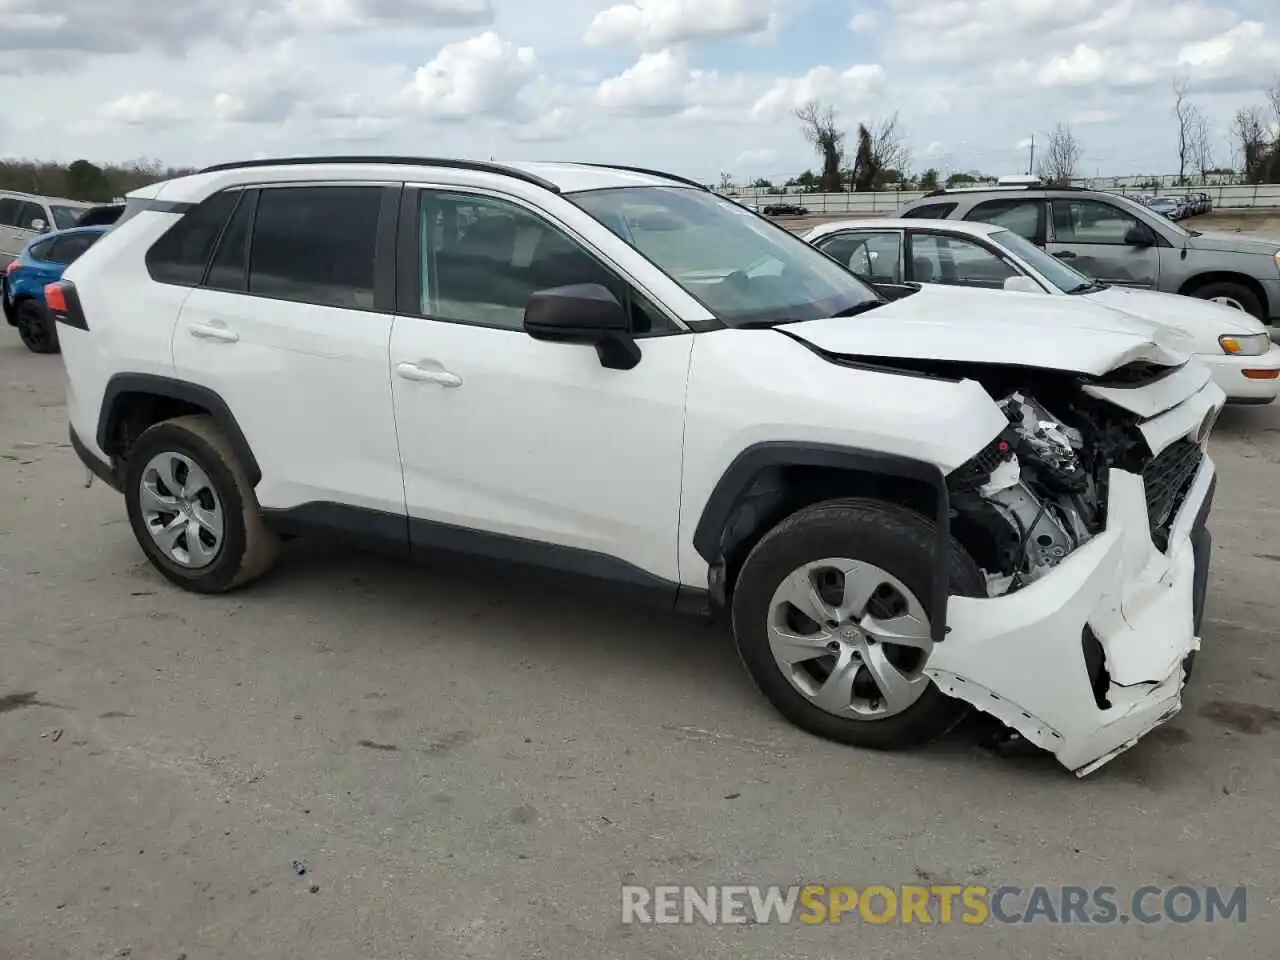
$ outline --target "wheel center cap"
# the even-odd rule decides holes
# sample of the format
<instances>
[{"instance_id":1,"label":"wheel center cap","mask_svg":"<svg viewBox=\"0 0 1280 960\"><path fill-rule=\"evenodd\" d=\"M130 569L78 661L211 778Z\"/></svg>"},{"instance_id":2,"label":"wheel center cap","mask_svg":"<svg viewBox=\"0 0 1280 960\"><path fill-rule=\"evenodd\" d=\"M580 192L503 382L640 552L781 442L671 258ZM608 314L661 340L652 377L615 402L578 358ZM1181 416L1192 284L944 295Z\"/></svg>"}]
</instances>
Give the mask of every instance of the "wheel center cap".
<instances>
[{"instance_id":1,"label":"wheel center cap","mask_svg":"<svg viewBox=\"0 0 1280 960\"><path fill-rule=\"evenodd\" d=\"M862 634L861 630L857 627L852 625L847 625L841 629L841 635L848 640L856 640L861 638Z\"/></svg>"}]
</instances>

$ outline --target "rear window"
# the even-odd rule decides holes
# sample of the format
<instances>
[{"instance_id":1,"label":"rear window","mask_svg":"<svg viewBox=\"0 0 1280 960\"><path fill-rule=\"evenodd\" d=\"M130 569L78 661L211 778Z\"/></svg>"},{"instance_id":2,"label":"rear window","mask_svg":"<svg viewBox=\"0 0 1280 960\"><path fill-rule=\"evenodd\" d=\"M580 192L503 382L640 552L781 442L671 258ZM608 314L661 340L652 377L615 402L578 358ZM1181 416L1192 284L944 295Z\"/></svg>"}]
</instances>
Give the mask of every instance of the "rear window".
<instances>
[{"instance_id":1,"label":"rear window","mask_svg":"<svg viewBox=\"0 0 1280 960\"><path fill-rule=\"evenodd\" d=\"M958 205L954 202L940 203L927 204L910 209L902 213L902 217L907 218L932 219L945 219Z\"/></svg>"},{"instance_id":2,"label":"rear window","mask_svg":"<svg viewBox=\"0 0 1280 960\"><path fill-rule=\"evenodd\" d=\"M239 191L223 191L208 198L180 217L168 231L159 238L147 253L146 264L151 277L158 282L187 286L197 286L201 281L207 264L224 225L236 203ZM117 224L126 219L123 215Z\"/></svg>"}]
</instances>

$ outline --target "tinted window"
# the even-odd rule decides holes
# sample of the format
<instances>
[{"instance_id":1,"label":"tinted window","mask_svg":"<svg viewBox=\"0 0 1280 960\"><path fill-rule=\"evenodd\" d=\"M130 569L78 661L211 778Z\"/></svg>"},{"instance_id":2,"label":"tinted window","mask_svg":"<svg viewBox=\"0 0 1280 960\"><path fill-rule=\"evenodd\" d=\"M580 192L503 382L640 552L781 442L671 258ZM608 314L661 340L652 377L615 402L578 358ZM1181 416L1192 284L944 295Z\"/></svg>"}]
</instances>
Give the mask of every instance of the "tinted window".
<instances>
[{"instance_id":1,"label":"tinted window","mask_svg":"<svg viewBox=\"0 0 1280 960\"><path fill-rule=\"evenodd\" d=\"M1137 218L1109 203L1087 199L1058 199L1052 201L1055 242L1112 245L1126 245L1126 236L1139 222Z\"/></svg>"},{"instance_id":2,"label":"tinted window","mask_svg":"<svg viewBox=\"0 0 1280 960\"><path fill-rule=\"evenodd\" d=\"M191 286L199 284L219 235L239 196L239 191L224 191L208 198L181 217L150 249L146 258L147 267L153 279L160 282Z\"/></svg>"},{"instance_id":3,"label":"tinted window","mask_svg":"<svg viewBox=\"0 0 1280 960\"><path fill-rule=\"evenodd\" d=\"M46 228L50 226L49 216L40 204L29 202L22 203L18 216L18 228L26 230L36 230L35 222L40 221Z\"/></svg>"},{"instance_id":4,"label":"tinted window","mask_svg":"<svg viewBox=\"0 0 1280 960\"><path fill-rule=\"evenodd\" d=\"M54 242L53 240L44 240L30 245L28 249L28 255L34 259L45 260L51 259L51 252Z\"/></svg>"},{"instance_id":5,"label":"tinted window","mask_svg":"<svg viewBox=\"0 0 1280 960\"><path fill-rule=\"evenodd\" d=\"M845 233L832 238L830 242L819 242L819 248L845 265L859 277L873 283L900 283L902 279L900 267L901 251L901 234L895 231L889 232L855 232Z\"/></svg>"},{"instance_id":6,"label":"tinted window","mask_svg":"<svg viewBox=\"0 0 1280 960\"><path fill-rule=\"evenodd\" d=\"M65 265L73 262L81 256L99 238L99 234L78 234L70 236L61 237L54 240L46 258L54 262Z\"/></svg>"},{"instance_id":7,"label":"tinted window","mask_svg":"<svg viewBox=\"0 0 1280 960\"><path fill-rule=\"evenodd\" d=\"M0 225L11 226L15 226L18 222L19 213L22 207L21 201L11 198L0 198Z\"/></svg>"},{"instance_id":8,"label":"tinted window","mask_svg":"<svg viewBox=\"0 0 1280 960\"><path fill-rule=\"evenodd\" d=\"M261 191L255 216L249 275L249 290L252 294L344 308L370 310L374 309L374 282L377 234L382 188L369 186L278 187Z\"/></svg>"},{"instance_id":9,"label":"tinted window","mask_svg":"<svg viewBox=\"0 0 1280 960\"><path fill-rule=\"evenodd\" d=\"M211 265L206 285L212 288L233 291L243 291L247 289L247 279L250 224L259 191L245 191L223 234Z\"/></svg>"},{"instance_id":10,"label":"tinted window","mask_svg":"<svg viewBox=\"0 0 1280 960\"><path fill-rule=\"evenodd\" d=\"M984 222L1003 227L1034 243L1043 239L1042 211L1043 200L1029 198L992 200L979 203L965 216L964 220Z\"/></svg>"},{"instance_id":11,"label":"tinted window","mask_svg":"<svg viewBox=\"0 0 1280 960\"><path fill-rule=\"evenodd\" d=\"M1017 275L1017 271L994 253L977 243L963 238L924 233L913 233L911 242L913 274L914 281L991 288L1000 288L1006 278Z\"/></svg>"},{"instance_id":12,"label":"tinted window","mask_svg":"<svg viewBox=\"0 0 1280 960\"><path fill-rule=\"evenodd\" d=\"M912 208L902 213L902 217L907 218L934 219L945 219L958 205L954 202L940 203L926 204L919 207Z\"/></svg>"},{"instance_id":13,"label":"tinted window","mask_svg":"<svg viewBox=\"0 0 1280 960\"><path fill-rule=\"evenodd\" d=\"M630 304L633 332L643 334L673 329L669 321L567 235L519 206L486 197L423 192L420 233L423 239L420 312L435 318L512 329L522 329L525 306L535 291L573 284L598 283L610 289L621 304Z\"/></svg>"}]
</instances>

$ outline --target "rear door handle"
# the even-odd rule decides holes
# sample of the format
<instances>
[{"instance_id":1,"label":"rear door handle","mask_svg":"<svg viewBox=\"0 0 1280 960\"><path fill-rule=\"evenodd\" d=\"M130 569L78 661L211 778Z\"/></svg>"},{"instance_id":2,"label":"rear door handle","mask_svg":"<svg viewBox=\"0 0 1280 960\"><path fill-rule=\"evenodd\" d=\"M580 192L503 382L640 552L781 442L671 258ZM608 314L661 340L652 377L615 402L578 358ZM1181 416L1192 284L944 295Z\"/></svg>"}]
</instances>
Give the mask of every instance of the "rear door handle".
<instances>
[{"instance_id":1,"label":"rear door handle","mask_svg":"<svg viewBox=\"0 0 1280 960\"><path fill-rule=\"evenodd\" d=\"M230 343L238 342L239 335L221 323L205 323L195 322L188 325L188 331L193 337Z\"/></svg>"},{"instance_id":2,"label":"rear door handle","mask_svg":"<svg viewBox=\"0 0 1280 960\"><path fill-rule=\"evenodd\" d=\"M426 368L418 364L410 362L400 362L396 368L397 374L404 379L419 382L428 382L447 387L459 387L462 383L462 378L441 368Z\"/></svg>"},{"instance_id":3,"label":"rear door handle","mask_svg":"<svg viewBox=\"0 0 1280 960\"><path fill-rule=\"evenodd\" d=\"M1077 255L1073 252L1069 251L1061 251L1053 254L1054 257L1064 260L1068 260L1075 259Z\"/></svg>"}]
</instances>

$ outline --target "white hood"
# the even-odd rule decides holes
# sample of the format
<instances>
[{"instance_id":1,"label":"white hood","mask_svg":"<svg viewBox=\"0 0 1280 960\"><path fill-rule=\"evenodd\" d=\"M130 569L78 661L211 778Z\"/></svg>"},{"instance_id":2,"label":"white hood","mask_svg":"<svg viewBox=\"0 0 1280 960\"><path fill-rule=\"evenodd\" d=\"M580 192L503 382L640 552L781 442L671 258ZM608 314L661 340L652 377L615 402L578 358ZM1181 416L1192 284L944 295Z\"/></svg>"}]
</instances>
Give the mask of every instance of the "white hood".
<instances>
[{"instance_id":1,"label":"white hood","mask_svg":"<svg viewBox=\"0 0 1280 960\"><path fill-rule=\"evenodd\" d=\"M851 356L912 358L1023 366L1100 375L1137 360L1175 366L1186 362L1191 351L1187 337L1178 330L1079 299L924 284L918 292L851 318L831 318L786 325L785 331L827 352Z\"/></svg>"},{"instance_id":2,"label":"white hood","mask_svg":"<svg viewBox=\"0 0 1280 960\"><path fill-rule=\"evenodd\" d=\"M1267 332L1267 328L1253 316L1222 304L1187 296L1116 286L1083 295L1089 301L1107 306L1142 319L1161 323L1181 329L1192 338L1194 353L1222 354L1217 338L1226 334L1254 334Z\"/></svg>"}]
</instances>

